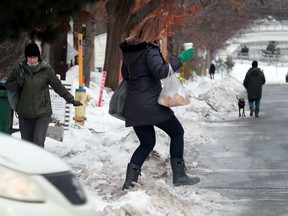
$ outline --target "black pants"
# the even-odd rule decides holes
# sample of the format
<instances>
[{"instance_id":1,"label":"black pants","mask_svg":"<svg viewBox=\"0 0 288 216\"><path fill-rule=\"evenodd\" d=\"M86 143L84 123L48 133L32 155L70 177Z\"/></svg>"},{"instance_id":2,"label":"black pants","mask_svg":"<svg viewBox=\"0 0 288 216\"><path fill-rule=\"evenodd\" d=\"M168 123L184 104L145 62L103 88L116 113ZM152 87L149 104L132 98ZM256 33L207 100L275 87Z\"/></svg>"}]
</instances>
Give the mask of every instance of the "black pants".
<instances>
[{"instance_id":1,"label":"black pants","mask_svg":"<svg viewBox=\"0 0 288 216\"><path fill-rule=\"evenodd\" d=\"M145 160L153 149L156 142L154 126L150 125L148 126L137 126L133 127L136 134L140 142L140 146L137 148L133 154L130 162L135 164L141 167ZM184 140L184 130L181 124L175 116L173 117L166 121L162 123L155 125L156 126L168 134L171 138L170 143L170 158L183 158Z\"/></svg>"},{"instance_id":2,"label":"black pants","mask_svg":"<svg viewBox=\"0 0 288 216\"><path fill-rule=\"evenodd\" d=\"M44 148L44 145L47 133L49 122L50 124L51 117L49 116L45 116L47 117L34 118L32 119L19 117L19 124L20 128L21 136L22 139L28 141L37 145Z\"/></svg>"}]
</instances>

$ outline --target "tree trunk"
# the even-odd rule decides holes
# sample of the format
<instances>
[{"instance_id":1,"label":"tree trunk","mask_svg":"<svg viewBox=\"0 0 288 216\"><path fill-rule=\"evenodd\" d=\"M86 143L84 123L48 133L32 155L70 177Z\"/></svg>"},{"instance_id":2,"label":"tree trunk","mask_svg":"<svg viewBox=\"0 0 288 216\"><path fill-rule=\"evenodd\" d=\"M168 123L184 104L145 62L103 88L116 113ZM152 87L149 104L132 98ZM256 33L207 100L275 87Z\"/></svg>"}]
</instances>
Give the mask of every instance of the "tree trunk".
<instances>
[{"instance_id":1,"label":"tree trunk","mask_svg":"<svg viewBox=\"0 0 288 216\"><path fill-rule=\"evenodd\" d=\"M114 91L118 85L119 74L120 70L120 63L122 58L121 51L119 48L119 44L125 39L126 31L127 27L126 26L128 18L130 17L132 12L130 12L133 7L135 1L131 0L123 0L125 1L120 0L114 1L116 0L111 0L106 3L107 15L108 13L107 34L106 48L105 57L104 70L107 71L106 86L112 88Z\"/></svg>"},{"instance_id":2,"label":"tree trunk","mask_svg":"<svg viewBox=\"0 0 288 216\"><path fill-rule=\"evenodd\" d=\"M99 10L98 4L88 4L85 9L89 14L95 14L95 16L91 17L86 23L86 30L84 40L84 61L83 68L85 80L85 84L88 88L90 85L91 71L94 71L94 39L96 34L97 20L98 14L100 13Z\"/></svg>"},{"instance_id":3,"label":"tree trunk","mask_svg":"<svg viewBox=\"0 0 288 216\"><path fill-rule=\"evenodd\" d=\"M0 72L4 72L4 76L9 76L9 75L16 66L23 60L24 56L24 51L25 47L29 42L29 38L25 35L27 34L22 34L22 35L18 41L10 41L8 40L0 44Z\"/></svg>"},{"instance_id":4,"label":"tree trunk","mask_svg":"<svg viewBox=\"0 0 288 216\"><path fill-rule=\"evenodd\" d=\"M67 63L66 65L67 51L67 34L62 33L56 41L51 44L50 49L50 63L54 70L55 70L56 74L59 74L61 80L65 80L66 79Z\"/></svg>"},{"instance_id":5,"label":"tree trunk","mask_svg":"<svg viewBox=\"0 0 288 216\"><path fill-rule=\"evenodd\" d=\"M133 9L135 4L135 0L108 0L105 6L106 6L108 18L107 31L107 37L105 58L104 69L107 73L106 86L112 88L114 91L118 85L119 76L120 70L120 66L122 59L122 54L118 44L122 43L130 30L144 18L157 8L161 1L157 0L152 0L137 11L133 13Z\"/></svg>"},{"instance_id":6,"label":"tree trunk","mask_svg":"<svg viewBox=\"0 0 288 216\"><path fill-rule=\"evenodd\" d=\"M87 22L87 31L85 36L84 45L84 58L83 71L85 79L85 84L88 88L90 85L91 69L93 70L95 69L91 68L91 63L94 59L93 60L94 44L94 33L93 35L90 31L91 28L88 28L88 24L89 25Z\"/></svg>"},{"instance_id":7,"label":"tree trunk","mask_svg":"<svg viewBox=\"0 0 288 216\"><path fill-rule=\"evenodd\" d=\"M120 65L122 57L121 51L119 47L119 44L123 41L125 37L122 31L123 30L119 28L115 28L115 26L119 26L121 22L121 20L119 20L112 24L111 23L107 25L107 35L106 50L105 57L104 70L108 72L107 73L106 86L111 88L115 90L118 85L119 76L120 70Z\"/></svg>"}]
</instances>

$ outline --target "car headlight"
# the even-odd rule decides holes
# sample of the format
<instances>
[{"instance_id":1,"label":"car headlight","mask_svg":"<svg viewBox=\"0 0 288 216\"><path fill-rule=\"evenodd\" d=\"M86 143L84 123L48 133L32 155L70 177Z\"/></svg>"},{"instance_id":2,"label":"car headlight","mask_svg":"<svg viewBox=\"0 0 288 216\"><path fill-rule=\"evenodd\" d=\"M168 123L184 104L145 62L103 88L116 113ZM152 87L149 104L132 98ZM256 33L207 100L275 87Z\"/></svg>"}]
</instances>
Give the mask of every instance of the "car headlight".
<instances>
[{"instance_id":1,"label":"car headlight","mask_svg":"<svg viewBox=\"0 0 288 216\"><path fill-rule=\"evenodd\" d=\"M0 166L0 197L26 202L44 202L45 200L44 193L41 188L40 186L31 176L23 174L23 173L15 171L6 167Z\"/></svg>"}]
</instances>

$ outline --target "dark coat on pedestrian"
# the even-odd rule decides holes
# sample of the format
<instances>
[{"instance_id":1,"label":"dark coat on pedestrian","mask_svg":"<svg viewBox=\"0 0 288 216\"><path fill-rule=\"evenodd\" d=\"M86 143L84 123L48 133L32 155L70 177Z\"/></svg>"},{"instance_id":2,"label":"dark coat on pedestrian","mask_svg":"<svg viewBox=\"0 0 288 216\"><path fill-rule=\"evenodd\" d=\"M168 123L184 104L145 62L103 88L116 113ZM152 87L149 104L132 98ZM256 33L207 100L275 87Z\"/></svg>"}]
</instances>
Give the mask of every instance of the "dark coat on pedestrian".
<instances>
[{"instance_id":1,"label":"dark coat on pedestrian","mask_svg":"<svg viewBox=\"0 0 288 216\"><path fill-rule=\"evenodd\" d=\"M52 109L50 96L49 89L49 84L56 93L62 97L70 104L74 99L73 95L63 86L60 80L53 69L48 63L41 61L34 67L29 67L27 64L27 60L22 61L22 66L25 72L24 76L25 82L22 88L21 95L17 107L17 113L19 117L28 118L36 118L48 116L52 116ZM16 81L19 74L19 66L12 71L12 72L6 82L5 85L8 90L14 90L18 88Z\"/></svg>"},{"instance_id":2,"label":"dark coat on pedestrian","mask_svg":"<svg viewBox=\"0 0 288 216\"><path fill-rule=\"evenodd\" d=\"M119 44L123 54L122 73L123 79L128 80L128 92L126 98L124 110L126 121L126 127L133 126L154 125L165 121L169 119L174 115L173 111L169 108L158 104L158 98L162 89L161 83L161 79L166 78L169 72L169 64L166 64L159 47L153 44L142 43L133 45L129 45L125 42ZM182 63L180 59L175 56L170 62L173 69L175 71L181 67Z\"/></svg>"},{"instance_id":3,"label":"dark coat on pedestrian","mask_svg":"<svg viewBox=\"0 0 288 216\"><path fill-rule=\"evenodd\" d=\"M264 73L257 67L251 67L246 74L245 78L243 82L244 87L247 89L248 97L248 99L261 99L262 95L262 85L264 85L266 81Z\"/></svg>"},{"instance_id":4,"label":"dark coat on pedestrian","mask_svg":"<svg viewBox=\"0 0 288 216\"><path fill-rule=\"evenodd\" d=\"M210 76L211 74L215 74L215 72L216 68L214 64L213 63L210 65L209 72Z\"/></svg>"}]
</instances>

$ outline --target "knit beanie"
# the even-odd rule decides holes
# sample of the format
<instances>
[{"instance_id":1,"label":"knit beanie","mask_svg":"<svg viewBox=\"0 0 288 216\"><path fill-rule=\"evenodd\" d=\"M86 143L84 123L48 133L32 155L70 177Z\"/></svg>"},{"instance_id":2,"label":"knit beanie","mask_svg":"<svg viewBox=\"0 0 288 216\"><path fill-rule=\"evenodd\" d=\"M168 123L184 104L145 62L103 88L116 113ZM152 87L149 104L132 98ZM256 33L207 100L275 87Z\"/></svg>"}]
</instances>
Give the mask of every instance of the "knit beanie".
<instances>
[{"instance_id":1,"label":"knit beanie","mask_svg":"<svg viewBox=\"0 0 288 216\"><path fill-rule=\"evenodd\" d=\"M257 61L253 61L252 63L252 67L258 67L258 62Z\"/></svg>"},{"instance_id":2,"label":"knit beanie","mask_svg":"<svg viewBox=\"0 0 288 216\"><path fill-rule=\"evenodd\" d=\"M25 48L25 57L27 60L27 57L34 56L38 56L40 59L40 51L38 45L35 43L32 43L28 44Z\"/></svg>"}]
</instances>

